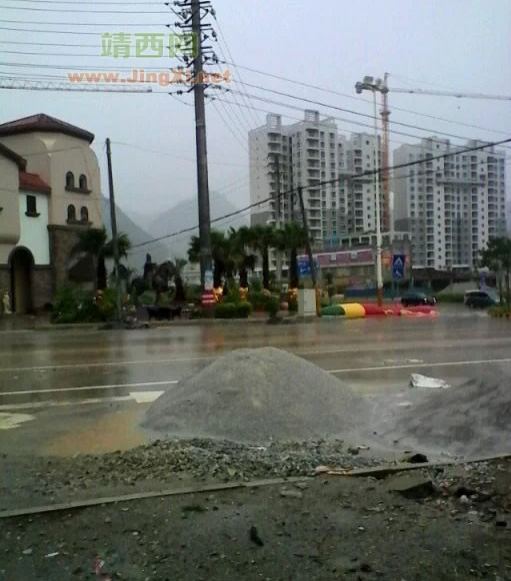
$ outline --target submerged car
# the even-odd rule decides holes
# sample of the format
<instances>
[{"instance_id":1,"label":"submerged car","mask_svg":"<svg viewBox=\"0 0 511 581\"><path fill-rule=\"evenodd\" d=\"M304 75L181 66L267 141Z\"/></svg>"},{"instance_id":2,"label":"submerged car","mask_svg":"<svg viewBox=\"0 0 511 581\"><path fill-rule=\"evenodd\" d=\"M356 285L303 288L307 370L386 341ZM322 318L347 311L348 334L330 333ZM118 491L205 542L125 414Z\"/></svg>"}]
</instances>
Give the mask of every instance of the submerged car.
<instances>
[{"instance_id":1,"label":"submerged car","mask_svg":"<svg viewBox=\"0 0 511 581\"><path fill-rule=\"evenodd\" d=\"M401 299L401 304L405 307L411 306L430 305L432 306L436 304L437 301L435 297L429 296L423 292L415 291L410 291L404 295Z\"/></svg>"},{"instance_id":2,"label":"submerged car","mask_svg":"<svg viewBox=\"0 0 511 581\"><path fill-rule=\"evenodd\" d=\"M487 308L495 305L499 303L498 297L490 292L482 290L471 290L465 292L464 299L464 304L471 308Z\"/></svg>"}]
</instances>

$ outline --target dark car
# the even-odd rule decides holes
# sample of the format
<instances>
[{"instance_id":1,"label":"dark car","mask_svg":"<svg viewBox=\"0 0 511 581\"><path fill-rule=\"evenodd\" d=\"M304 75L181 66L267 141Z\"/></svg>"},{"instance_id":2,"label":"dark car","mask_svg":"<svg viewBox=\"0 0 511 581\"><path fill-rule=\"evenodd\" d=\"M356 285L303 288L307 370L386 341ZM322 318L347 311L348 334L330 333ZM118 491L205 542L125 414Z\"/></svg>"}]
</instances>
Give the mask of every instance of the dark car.
<instances>
[{"instance_id":1,"label":"dark car","mask_svg":"<svg viewBox=\"0 0 511 581\"><path fill-rule=\"evenodd\" d=\"M495 305L499 302L497 297L493 295L489 292L481 290L472 290L470 291L466 291L464 297L464 301L465 305L471 308L487 308Z\"/></svg>"},{"instance_id":2,"label":"dark car","mask_svg":"<svg viewBox=\"0 0 511 581\"><path fill-rule=\"evenodd\" d=\"M435 297L431 297L422 292L414 291L406 293L401 299L401 302L404 307L413 306L425 305L429 305L433 306L437 302Z\"/></svg>"}]
</instances>

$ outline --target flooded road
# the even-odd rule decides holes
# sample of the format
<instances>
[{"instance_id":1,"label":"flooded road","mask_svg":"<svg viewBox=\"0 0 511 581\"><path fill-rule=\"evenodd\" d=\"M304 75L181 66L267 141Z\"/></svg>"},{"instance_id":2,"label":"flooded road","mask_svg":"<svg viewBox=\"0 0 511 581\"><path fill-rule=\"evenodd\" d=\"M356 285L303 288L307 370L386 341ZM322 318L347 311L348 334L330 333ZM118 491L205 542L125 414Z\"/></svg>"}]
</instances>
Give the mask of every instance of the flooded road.
<instances>
[{"instance_id":1,"label":"flooded road","mask_svg":"<svg viewBox=\"0 0 511 581\"><path fill-rule=\"evenodd\" d=\"M320 320L303 324L270 326L261 324L181 325L132 331L65 330L0 332L0 451L69 455L78 452L99 452L130 447L146 440L147 436L135 427L142 412L164 390L171 389L182 379L226 353L238 348L272 346L292 352L316 364L365 394L406 390L410 374L416 372L443 378L455 385L476 373L479 366L496 366L511 370L511 326L508 320L491 319L482 313L469 313L461 309L450 309L435 319L374 318L356 321Z\"/></svg>"}]
</instances>

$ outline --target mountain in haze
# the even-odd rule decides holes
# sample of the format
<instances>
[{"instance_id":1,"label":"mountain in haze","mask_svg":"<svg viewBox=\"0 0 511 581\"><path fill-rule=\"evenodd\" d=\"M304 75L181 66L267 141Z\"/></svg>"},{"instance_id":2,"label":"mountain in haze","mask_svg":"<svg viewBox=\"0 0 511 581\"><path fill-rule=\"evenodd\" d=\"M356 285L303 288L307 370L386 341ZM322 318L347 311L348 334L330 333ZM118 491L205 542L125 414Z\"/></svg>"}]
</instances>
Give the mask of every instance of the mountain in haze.
<instances>
[{"instance_id":1,"label":"mountain in haze","mask_svg":"<svg viewBox=\"0 0 511 581\"><path fill-rule=\"evenodd\" d=\"M196 199L179 202L168 210L161 213L154 219L150 226L149 231L152 237L159 237L178 232L185 229L196 227L198 222L198 204ZM193 231L169 238L162 242L167 247L169 256L173 258L181 257L186 258L191 236L199 234L196 228ZM210 211L212 220L240 210L221 194L211 192L210 199ZM249 223L248 216L239 214L211 225L213 229L226 231L232 227L236 229Z\"/></svg>"},{"instance_id":2,"label":"mountain in haze","mask_svg":"<svg viewBox=\"0 0 511 581\"><path fill-rule=\"evenodd\" d=\"M134 268L140 273L142 273L146 254L150 252L153 262L163 262L169 258L168 250L166 246L158 243L148 245L138 248L134 248L130 251L127 261L130 268ZM131 242L132 246L146 242L153 238L149 233L142 228L116 204L116 215L118 232L127 234ZM109 201L105 198L102 199L102 211L103 223L110 237L111 235L110 214Z\"/></svg>"}]
</instances>

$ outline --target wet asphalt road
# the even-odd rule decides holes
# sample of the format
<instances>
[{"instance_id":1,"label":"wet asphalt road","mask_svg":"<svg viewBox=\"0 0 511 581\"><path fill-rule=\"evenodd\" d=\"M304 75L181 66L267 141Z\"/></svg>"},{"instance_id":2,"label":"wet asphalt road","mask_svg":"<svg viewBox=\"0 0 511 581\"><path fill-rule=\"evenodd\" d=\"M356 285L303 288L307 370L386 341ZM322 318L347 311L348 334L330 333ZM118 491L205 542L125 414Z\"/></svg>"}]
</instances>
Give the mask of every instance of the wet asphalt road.
<instances>
[{"instance_id":1,"label":"wet asphalt road","mask_svg":"<svg viewBox=\"0 0 511 581\"><path fill-rule=\"evenodd\" d=\"M320 320L304 324L272 326L258 324L194 325L178 325L146 330L126 331L65 330L0 332L0 429L0 452L72 454L76 452L93 452L130 447L146 440L147 436L135 427L141 414L160 391L172 388L178 381L235 348L273 346L290 351L329 371L365 394L406 390L410 373L416 372L443 378L455 385L468 378L482 365L502 367L508 374L511 370L511 324L508 320L492 319L481 312L471 313L460 307L440 308L440 316L434 319L377 318L354 321ZM15 428L9 427L24 419L28 420Z\"/></svg>"}]
</instances>

